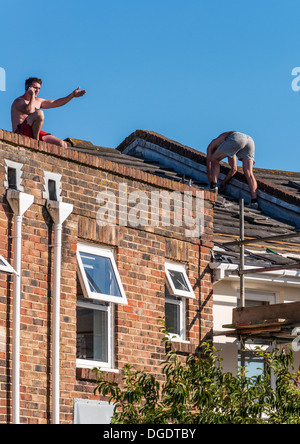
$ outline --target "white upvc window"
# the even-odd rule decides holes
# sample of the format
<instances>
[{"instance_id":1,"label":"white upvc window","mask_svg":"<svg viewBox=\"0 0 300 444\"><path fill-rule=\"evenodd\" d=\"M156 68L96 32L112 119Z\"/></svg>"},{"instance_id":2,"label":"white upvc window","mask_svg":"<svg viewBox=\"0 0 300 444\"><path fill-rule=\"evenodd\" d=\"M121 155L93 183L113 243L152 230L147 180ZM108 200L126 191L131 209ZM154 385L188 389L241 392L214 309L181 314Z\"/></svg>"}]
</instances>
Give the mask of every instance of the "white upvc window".
<instances>
[{"instance_id":1,"label":"white upvc window","mask_svg":"<svg viewBox=\"0 0 300 444\"><path fill-rule=\"evenodd\" d=\"M176 341L186 341L186 298L196 298L187 275L185 266L181 264L169 262L166 262L165 267L166 275L165 298L165 305L166 327L170 339Z\"/></svg>"},{"instance_id":2,"label":"white upvc window","mask_svg":"<svg viewBox=\"0 0 300 444\"><path fill-rule=\"evenodd\" d=\"M90 368L97 367L109 369L114 369L114 303L127 304L127 300L113 254L113 250L103 247L80 243L77 248L78 274L77 307L77 358L76 363L78 367L86 367Z\"/></svg>"},{"instance_id":3,"label":"white upvc window","mask_svg":"<svg viewBox=\"0 0 300 444\"><path fill-rule=\"evenodd\" d=\"M189 298L195 298L195 295L187 275L185 266L181 264L169 262L165 262L165 269L168 287L171 294L175 296Z\"/></svg>"},{"instance_id":4,"label":"white upvc window","mask_svg":"<svg viewBox=\"0 0 300 444\"><path fill-rule=\"evenodd\" d=\"M78 297L77 304L77 348L76 361L77 367L82 367L91 368L96 367L113 369L114 365L114 318L113 313L114 309L113 304L102 303L96 300L86 301L86 299Z\"/></svg>"},{"instance_id":5,"label":"white upvc window","mask_svg":"<svg viewBox=\"0 0 300 444\"><path fill-rule=\"evenodd\" d=\"M127 304L127 300L114 257L113 250L106 248L93 246L86 244L78 244L77 251L77 257L79 269L79 278L85 297L88 298L111 303Z\"/></svg>"},{"instance_id":6,"label":"white upvc window","mask_svg":"<svg viewBox=\"0 0 300 444\"><path fill-rule=\"evenodd\" d=\"M13 267L8 263L4 257L0 255L0 272L3 272L9 274L17 274Z\"/></svg>"}]
</instances>

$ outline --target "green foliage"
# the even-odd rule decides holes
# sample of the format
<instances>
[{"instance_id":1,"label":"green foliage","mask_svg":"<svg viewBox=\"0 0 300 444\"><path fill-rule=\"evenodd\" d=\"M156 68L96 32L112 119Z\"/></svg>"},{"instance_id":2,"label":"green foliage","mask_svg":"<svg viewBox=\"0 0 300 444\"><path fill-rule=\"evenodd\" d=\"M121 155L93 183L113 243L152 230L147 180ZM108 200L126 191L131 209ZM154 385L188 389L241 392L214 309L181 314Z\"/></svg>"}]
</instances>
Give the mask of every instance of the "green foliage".
<instances>
[{"instance_id":1,"label":"green foliage","mask_svg":"<svg viewBox=\"0 0 300 444\"><path fill-rule=\"evenodd\" d=\"M122 387L111 381L105 381L103 373L94 368L98 376L97 387L95 391L108 398L115 406L112 423L117 424L294 424L300 424L300 372L293 372L293 351L275 350L268 352L258 349L256 355L265 361L267 371L262 375L250 378L241 367L236 376L228 372L224 372L216 349L209 344L203 344L201 358L190 354L184 362L169 348L165 360L162 364L163 382L159 382L156 376L135 370L130 364L125 366L123 372L123 382Z\"/></svg>"}]
</instances>

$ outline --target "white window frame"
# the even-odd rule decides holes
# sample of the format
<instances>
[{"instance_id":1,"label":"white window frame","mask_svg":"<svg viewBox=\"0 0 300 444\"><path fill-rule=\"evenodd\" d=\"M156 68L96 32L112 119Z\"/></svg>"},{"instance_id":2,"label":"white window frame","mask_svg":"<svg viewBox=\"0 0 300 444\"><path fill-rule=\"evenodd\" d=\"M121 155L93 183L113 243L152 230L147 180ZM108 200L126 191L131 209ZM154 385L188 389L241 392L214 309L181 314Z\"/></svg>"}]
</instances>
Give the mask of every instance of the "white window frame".
<instances>
[{"instance_id":1,"label":"white window frame","mask_svg":"<svg viewBox=\"0 0 300 444\"><path fill-rule=\"evenodd\" d=\"M169 288L170 293L175 296L195 299L195 294L191 285L188 277L186 271L186 266L182 264L166 261L165 264L165 271L167 280L167 284ZM183 274L185 280L189 289L189 292L185 291L176 289L173 282L172 278L170 274L170 271L177 271Z\"/></svg>"},{"instance_id":2,"label":"white window frame","mask_svg":"<svg viewBox=\"0 0 300 444\"><path fill-rule=\"evenodd\" d=\"M275 292L269 292L262 290L263 291L249 289L245 289L245 300L269 303L270 305L275 304L279 302L278 294ZM239 302L240 298L240 294L238 289L237 291L237 301Z\"/></svg>"},{"instance_id":3,"label":"white window frame","mask_svg":"<svg viewBox=\"0 0 300 444\"><path fill-rule=\"evenodd\" d=\"M189 341L186 341L186 299L195 299L196 297L187 274L186 269L186 265L177 263L176 262L166 261L165 264L166 284L169 291L170 295L178 299L167 298L169 297L165 296L165 303L176 305L179 309L179 325L180 335L171 332L167 335L169 339L175 342L182 342L189 343ZM184 291L176 289L169 271L177 271L183 274L183 276L187 284L189 291Z\"/></svg>"},{"instance_id":4,"label":"white window frame","mask_svg":"<svg viewBox=\"0 0 300 444\"><path fill-rule=\"evenodd\" d=\"M89 244L78 243L77 248L77 260L79 268L79 278L82 289L86 298L94 299L106 302L113 303L123 304L127 305L128 304L126 296L121 280L117 267L112 249L99 246L93 246ZM114 274L122 297L107 295L100 293L91 292L88 281L81 258L80 253L86 253L91 254L96 256L105 257L110 259Z\"/></svg>"},{"instance_id":5,"label":"white window frame","mask_svg":"<svg viewBox=\"0 0 300 444\"><path fill-rule=\"evenodd\" d=\"M0 259L2 263L3 261L3 266L0 262L0 272L3 272L9 274L13 274L17 275L17 273L14 269L7 261L4 257L0 255Z\"/></svg>"},{"instance_id":6,"label":"white window frame","mask_svg":"<svg viewBox=\"0 0 300 444\"><path fill-rule=\"evenodd\" d=\"M76 358L76 366L80 368L92 368L96 367L102 369L114 369L114 308L113 304L97 305L92 303L88 301L77 301L77 307L81 307L86 308L93 310L105 311L108 315L108 345L107 343L108 351L108 358L107 362L95 360Z\"/></svg>"},{"instance_id":7,"label":"white window frame","mask_svg":"<svg viewBox=\"0 0 300 444\"><path fill-rule=\"evenodd\" d=\"M186 341L186 301L184 297L176 299L172 299L167 297L165 297L165 303L172 304L178 306L179 306L179 317L180 315L179 324L179 328L180 332L179 335L171 332L167 332L169 333L167 335L170 340L176 341L174 342L188 342L190 341Z\"/></svg>"}]
</instances>

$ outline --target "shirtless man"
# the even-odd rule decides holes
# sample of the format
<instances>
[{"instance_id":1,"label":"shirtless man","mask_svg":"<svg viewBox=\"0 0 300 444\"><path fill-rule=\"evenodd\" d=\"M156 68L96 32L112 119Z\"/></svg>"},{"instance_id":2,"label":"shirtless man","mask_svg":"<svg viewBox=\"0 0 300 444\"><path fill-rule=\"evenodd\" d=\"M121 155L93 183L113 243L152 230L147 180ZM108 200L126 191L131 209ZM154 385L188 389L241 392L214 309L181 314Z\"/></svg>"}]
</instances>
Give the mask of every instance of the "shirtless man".
<instances>
[{"instance_id":1,"label":"shirtless man","mask_svg":"<svg viewBox=\"0 0 300 444\"><path fill-rule=\"evenodd\" d=\"M42 109L49 109L63 106L75 97L81 97L87 92L78 88L66 97L55 100L47 100L37 97L41 87L42 80L37 78L28 78L25 83L25 93L14 101L11 108L11 116L13 132L31 137L31 138L44 141L50 143L64 147L68 146L65 142L49 133L42 131L44 120L44 114Z\"/></svg>"},{"instance_id":2,"label":"shirtless man","mask_svg":"<svg viewBox=\"0 0 300 444\"><path fill-rule=\"evenodd\" d=\"M220 170L219 162L227 157L231 169L221 184L221 188L225 188L226 184L233 176L237 170L237 157L243 162L243 170L250 190L251 198L251 202L250 207L254 209L258 209L257 192L257 183L253 173L255 146L253 139L248 135L235 131L229 131L223 133L220 135L210 143L207 149L207 173L211 191L217 192L218 190L217 183Z\"/></svg>"}]
</instances>

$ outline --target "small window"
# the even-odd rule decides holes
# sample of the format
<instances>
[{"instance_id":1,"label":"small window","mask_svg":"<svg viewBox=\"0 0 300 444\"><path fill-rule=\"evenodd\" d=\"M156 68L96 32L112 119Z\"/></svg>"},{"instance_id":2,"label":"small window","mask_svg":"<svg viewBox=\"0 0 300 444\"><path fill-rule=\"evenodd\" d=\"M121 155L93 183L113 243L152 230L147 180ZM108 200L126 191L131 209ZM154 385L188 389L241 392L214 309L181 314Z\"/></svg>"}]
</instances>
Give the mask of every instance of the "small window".
<instances>
[{"instance_id":1,"label":"small window","mask_svg":"<svg viewBox=\"0 0 300 444\"><path fill-rule=\"evenodd\" d=\"M4 272L10 274L17 274L13 267L0 255L0 272Z\"/></svg>"},{"instance_id":2,"label":"small window","mask_svg":"<svg viewBox=\"0 0 300 444\"><path fill-rule=\"evenodd\" d=\"M5 159L5 178L4 185L6 189L11 189L23 192L24 190L23 186L21 185L22 181L22 177L23 171L22 172L23 165L24 164L22 164Z\"/></svg>"},{"instance_id":3,"label":"small window","mask_svg":"<svg viewBox=\"0 0 300 444\"><path fill-rule=\"evenodd\" d=\"M177 296L181 296L187 298L195 298L195 295L190 283L187 275L185 266L181 264L172 263L170 262L166 262L165 267L167 282L170 294Z\"/></svg>"},{"instance_id":4,"label":"small window","mask_svg":"<svg viewBox=\"0 0 300 444\"><path fill-rule=\"evenodd\" d=\"M242 361L244 358L246 374L247 378L250 378L265 374L266 369L266 365L263 359L257 355L257 353L255 349L254 350L250 348L251 347L246 345L246 351L242 352L240 349L238 351L238 367L242 367ZM242 359L242 354L243 353L243 357Z\"/></svg>"},{"instance_id":5,"label":"small window","mask_svg":"<svg viewBox=\"0 0 300 444\"><path fill-rule=\"evenodd\" d=\"M17 190L17 172L15 168L8 167L7 171L8 183L8 188L11 189Z\"/></svg>"},{"instance_id":6,"label":"small window","mask_svg":"<svg viewBox=\"0 0 300 444\"><path fill-rule=\"evenodd\" d=\"M179 298L171 295L166 284L165 289L165 306L166 328L170 339L182 341L186 340L186 303L185 298Z\"/></svg>"},{"instance_id":7,"label":"small window","mask_svg":"<svg viewBox=\"0 0 300 444\"><path fill-rule=\"evenodd\" d=\"M82 244L78 244L77 253L77 257L79 269L79 278L85 297L102 301L123 304L127 304L127 300L116 264L112 250L88 245Z\"/></svg>"},{"instance_id":8,"label":"small window","mask_svg":"<svg viewBox=\"0 0 300 444\"><path fill-rule=\"evenodd\" d=\"M57 182L49 178L48 182L49 200L56 201L57 201L56 183Z\"/></svg>"},{"instance_id":9,"label":"small window","mask_svg":"<svg viewBox=\"0 0 300 444\"><path fill-rule=\"evenodd\" d=\"M56 201L62 201L61 190L61 183L62 175L60 174L44 171L44 185L43 198L47 200Z\"/></svg>"},{"instance_id":10,"label":"small window","mask_svg":"<svg viewBox=\"0 0 300 444\"><path fill-rule=\"evenodd\" d=\"M185 266L181 264L169 262L166 262L165 267L166 274L165 297L165 305L166 329L169 333L170 339L177 341L186 341L186 298L195 298L195 295L186 272Z\"/></svg>"}]
</instances>

